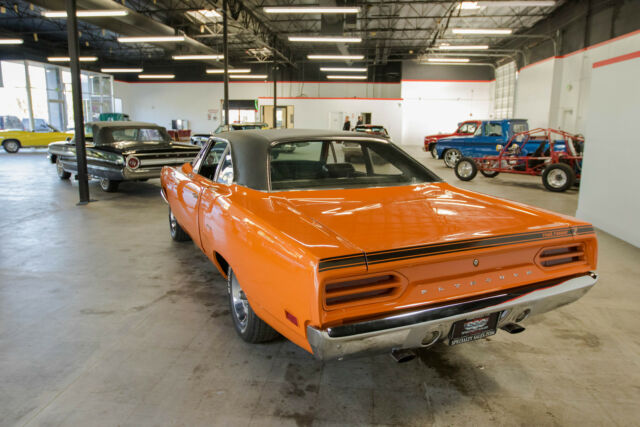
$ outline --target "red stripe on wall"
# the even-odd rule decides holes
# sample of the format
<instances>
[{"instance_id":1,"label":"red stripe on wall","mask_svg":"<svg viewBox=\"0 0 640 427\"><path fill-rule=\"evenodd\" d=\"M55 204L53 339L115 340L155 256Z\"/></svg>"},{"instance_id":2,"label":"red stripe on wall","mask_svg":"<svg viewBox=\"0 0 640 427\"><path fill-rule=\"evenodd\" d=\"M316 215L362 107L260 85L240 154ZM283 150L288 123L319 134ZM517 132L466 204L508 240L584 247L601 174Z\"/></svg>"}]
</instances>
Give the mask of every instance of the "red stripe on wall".
<instances>
[{"instance_id":1,"label":"red stripe on wall","mask_svg":"<svg viewBox=\"0 0 640 427\"><path fill-rule=\"evenodd\" d=\"M402 82L369 82L340 80L338 81L279 81L276 83L303 84L342 84L347 83L379 85L400 85ZM188 83L203 84L201 83L216 84L223 84L223 81L186 81L166 80L144 81L126 81L115 79L115 81L125 83L145 84L162 83L173 83L175 84ZM273 84L273 81L265 80L230 80L229 84L240 83L250 83Z\"/></svg>"},{"instance_id":2,"label":"red stripe on wall","mask_svg":"<svg viewBox=\"0 0 640 427\"><path fill-rule=\"evenodd\" d=\"M379 98L357 97L277 97L278 100L285 99L291 99L314 100L384 100L388 101L397 100L403 100L403 98ZM260 99L266 99L270 100L274 97L268 97L257 97Z\"/></svg>"},{"instance_id":3,"label":"red stripe on wall","mask_svg":"<svg viewBox=\"0 0 640 427\"><path fill-rule=\"evenodd\" d=\"M622 55L605 60L595 62L592 66L593 69L608 65L625 61L636 58L640 58L640 51L636 51L628 54Z\"/></svg>"},{"instance_id":4,"label":"red stripe on wall","mask_svg":"<svg viewBox=\"0 0 640 427\"><path fill-rule=\"evenodd\" d=\"M413 79L402 79L401 82L426 82L449 83L489 83L495 81L495 79L489 80L435 80Z\"/></svg>"}]
</instances>

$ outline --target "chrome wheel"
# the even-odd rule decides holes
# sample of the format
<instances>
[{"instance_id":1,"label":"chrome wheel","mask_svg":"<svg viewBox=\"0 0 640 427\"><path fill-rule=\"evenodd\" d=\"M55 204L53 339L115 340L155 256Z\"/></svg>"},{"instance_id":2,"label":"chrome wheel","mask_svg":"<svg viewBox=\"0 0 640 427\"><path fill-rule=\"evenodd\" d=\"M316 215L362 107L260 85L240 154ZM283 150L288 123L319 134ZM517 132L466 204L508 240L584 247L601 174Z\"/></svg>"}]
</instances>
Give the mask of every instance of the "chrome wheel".
<instances>
[{"instance_id":1,"label":"chrome wheel","mask_svg":"<svg viewBox=\"0 0 640 427\"><path fill-rule=\"evenodd\" d=\"M170 209L169 214L170 222L170 226L171 234L174 235L175 235L177 228L178 224L176 219L172 211Z\"/></svg>"},{"instance_id":2,"label":"chrome wheel","mask_svg":"<svg viewBox=\"0 0 640 427\"><path fill-rule=\"evenodd\" d=\"M561 188L566 185L568 181L568 177L565 171L561 169L555 169L550 171L547 178L549 185L555 188Z\"/></svg>"},{"instance_id":3,"label":"chrome wheel","mask_svg":"<svg viewBox=\"0 0 640 427\"><path fill-rule=\"evenodd\" d=\"M459 150L453 149L451 149L446 151L444 158L445 164L449 167L453 168L461 158L461 154Z\"/></svg>"},{"instance_id":4,"label":"chrome wheel","mask_svg":"<svg viewBox=\"0 0 640 427\"><path fill-rule=\"evenodd\" d=\"M234 315L241 333L247 329L249 313L249 303L234 273L233 275L232 273L230 281L230 293L232 301L233 317Z\"/></svg>"},{"instance_id":5,"label":"chrome wheel","mask_svg":"<svg viewBox=\"0 0 640 427\"><path fill-rule=\"evenodd\" d=\"M457 165L457 169L460 176L466 178L470 177L472 175L473 171L473 167L470 162L466 161L462 161Z\"/></svg>"},{"instance_id":6,"label":"chrome wheel","mask_svg":"<svg viewBox=\"0 0 640 427\"><path fill-rule=\"evenodd\" d=\"M101 178L100 181L100 185L101 189L105 191L109 191L110 186L110 182L109 179L105 178Z\"/></svg>"},{"instance_id":7,"label":"chrome wheel","mask_svg":"<svg viewBox=\"0 0 640 427\"><path fill-rule=\"evenodd\" d=\"M20 145L17 141L11 140L3 142L3 146L6 152L11 153L16 153L19 151Z\"/></svg>"}]
</instances>

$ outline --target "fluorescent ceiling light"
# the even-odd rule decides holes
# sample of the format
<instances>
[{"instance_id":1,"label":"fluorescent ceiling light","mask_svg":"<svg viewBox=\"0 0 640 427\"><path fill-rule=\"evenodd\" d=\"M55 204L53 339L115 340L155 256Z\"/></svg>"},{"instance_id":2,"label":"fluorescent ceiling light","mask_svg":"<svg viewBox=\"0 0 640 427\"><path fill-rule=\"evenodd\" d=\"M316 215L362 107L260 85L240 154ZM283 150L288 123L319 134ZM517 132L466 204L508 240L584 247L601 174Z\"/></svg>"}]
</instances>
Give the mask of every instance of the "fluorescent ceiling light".
<instances>
[{"instance_id":1,"label":"fluorescent ceiling light","mask_svg":"<svg viewBox=\"0 0 640 427\"><path fill-rule=\"evenodd\" d=\"M312 37L304 36L289 36L288 40L292 42L308 42L331 43L358 43L363 40L359 37L326 37L310 36Z\"/></svg>"},{"instance_id":2,"label":"fluorescent ceiling light","mask_svg":"<svg viewBox=\"0 0 640 427\"><path fill-rule=\"evenodd\" d=\"M203 9L199 10L187 11L186 13L199 21L204 23L214 21L215 21L223 16L215 10L211 9Z\"/></svg>"},{"instance_id":3,"label":"fluorescent ceiling light","mask_svg":"<svg viewBox=\"0 0 640 427\"><path fill-rule=\"evenodd\" d=\"M439 44L438 49L443 50L484 50L488 49L488 45L440 45Z\"/></svg>"},{"instance_id":4,"label":"fluorescent ceiling light","mask_svg":"<svg viewBox=\"0 0 640 427\"><path fill-rule=\"evenodd\" d=\"M103 68L102 67L101 72L106 73L141 73L143 70L143 68Z\"/></svg>"},{"instance_id":5,"label":"fluorescent ceiling light","mask_svg":"<svg viewBox=\"0 0 640 427\"><path fill-rule=\"evenodd\" d=\"M140 74L139 73L138 78L143 79L171 79L175 78L175 74Z\"/></svg>"},{"instance_id":6,"label":"fluorescent ceiling light","mask_svg":"<svg viewBox=\"0 0 640 427\"><path fill-rule=\"evenodd\" d=\"M552 0L543 1L529 0L524 0L520 1L464 1L459 3L457 7L458 9L467 10L476 10L485 7L550 7L556 5L556 1Z\"/></svg>"},{"instance_id":7,"label":"fluorescent ceiling light","mask_svg":"<svg viewBox=\"0 0 640 427\"><path fill-rule=\"evenodd\" d=\"M471 60L468 58L428 58L427 61L433 63L467 63Z\"/></svg>"},{"instance_id":8,"label":"fluorescent ceiling light","mask_svg":"<svg viewBox=\"0 0 640 427\"><path fill-rule=\"evenodd\" d=\"M237 68L235 69L228 69L228 73L230 74L235 73L249 73L252 71L249 69L243 69ZM224 74L224 69L207 69L206 72L208 74Z\"/></svg>"},{"instance_id":9,"label":"fluorescent ceiling light","mask_svg":"<svg viewBox=\"0 0 640 427\"><path fill-rule=\"evenodd\" d=\"M360 7L323 7L313 6L311 7L264 7L263 10L265 13L278 14L356 14L360 12Z\"/></svg>"},{"instance_id":10,"label":"fluorescent ceiling light","mask_svg":"<svg viewBox=\"0 0 640 427\"><path fill-rule=\"evenodd\" d=\"M225 55L219 54L206 54L198 55L200 54L195 54L193 55L175 55L171 57L175 60L216 60L223 59Z\"/></svg>"},{"instance_id":11,"label":"fluorescent ceiling light","mask_svg":"<svg viewBox=\"0 0 640 427\"><path fill-rule=\"evenodd\" d=\"M477 34L482 35L482 34L495 35L507 35L512 34L513 30L511 29L484 29L462 28L453 28L452 31L455 34L473 34L473 35Z\"/></svg>"},{"instance_id":12,"label":"fluorescent ceiling light","mask_svg":"<svg viewBox=\"0 0 640 427\"><path fill-rule=\"evenodd\" d=\"M331 67L322 67L321 66L320 71L327 72L367 72L367 68L351 68Z\"/></svg>"},{"instance_id":13,"label":"fluorescent ceiling light","mask_svg":"<svg viewBox=\"0 0 640 427\"><path fill-rule=\"evenodd\" d=\"M128 15L128 11L123 9L121 10L114 9L112 10L80 10L76 12L76 17L107 17L124 16ZM48 18L67 18L67 11L45 11L41 14Z\"/></svg>"},{"instance_id":14,"label":"fluorescent ceiling light","mask_svg":"<svg viewBox=\"0 0 640 427\"><path fill-rule=\"evenodd\" d=\"M327 79L345 79L362 80L367 79L367 76L355 75L326 75Z\"/></svg>"},{"instance_id":15,"label":"fluorescent ceiling light","mask_svg":"<svg viewBox=\"0 0 640 427\"><path fill-rule=\"evenodd\" d=\"M307 58L313 60L360 60L364 59L364 55L307 55Z\"/></svg>"},{"instance_id":16,"label":"fluorescent ceiling light","mask_svg":"<svg viewBox=\"0 0 640 427\"><path fill-rule=\"evenodd\" d=\"M50 62L70 62L70 57L49 57L46 59ZM97 61L98 58L95 56L80 56L79 59L80 62L92 62Z\"/></svg>"},{"instance_id":17,"label":"fluorescent ceiling light","mask_svg":"<svg viewBox=\"0 0 640 427\"><path fill-rule=\"evenodd\" d=\"M267 75L266 75L247 74L243 75L229 75L229 78L238 79L266 79L267 77Z\"/></svg>"},{"instance_id":18,"label":"fluorescent ceiling light","mask_svg":"<svg viewBox=\"0 0 640 427\"><path fill-rule=\"evenodd\" d=\"M0 39L0 45L17 45L22 44L25 42L21 39L15 38L9 38L5 39Z\"/></svg>"},{"instance_id":19,"label":"fluorescent ceiling light","mask_svg":"<svg viewBox=\"0 0 640 427\"><path fill-rule=\"evenodd\" d=\"M185 40L185 36L143 36L139 37L117 37L118 42L125 43L132 43L155 42L180 42Z\"/></svg>"}]
</instances>

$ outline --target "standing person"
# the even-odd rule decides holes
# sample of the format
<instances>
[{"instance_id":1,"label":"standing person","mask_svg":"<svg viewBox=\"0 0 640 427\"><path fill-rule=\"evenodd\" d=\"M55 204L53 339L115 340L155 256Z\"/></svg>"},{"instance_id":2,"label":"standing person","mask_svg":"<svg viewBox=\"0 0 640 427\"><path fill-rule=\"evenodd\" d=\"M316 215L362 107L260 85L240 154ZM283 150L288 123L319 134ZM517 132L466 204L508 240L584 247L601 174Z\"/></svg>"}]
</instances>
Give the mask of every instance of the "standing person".
<instances>
[{"instance_id":1,"label":"standing person","mask_svg":"<svg viewBox=\"0 0 640 427\"><path fill-rule=\"evenodd\" d=\"M356 127L362 125L363 125L363 118L362 116L358 116L358 118L357 122Z\"/></svg>"},{"instance_id":2,"label":"standing person","mask_svg":"<svg viewBox=\"0 0 640 427\"><path fill-rule=\"evenodd\" d=\"M346 116L345 119L345 121L343 125L343 130L347 131L351 130L351 125L349 117L350 116Z\"/></svg>"}]
</instances>

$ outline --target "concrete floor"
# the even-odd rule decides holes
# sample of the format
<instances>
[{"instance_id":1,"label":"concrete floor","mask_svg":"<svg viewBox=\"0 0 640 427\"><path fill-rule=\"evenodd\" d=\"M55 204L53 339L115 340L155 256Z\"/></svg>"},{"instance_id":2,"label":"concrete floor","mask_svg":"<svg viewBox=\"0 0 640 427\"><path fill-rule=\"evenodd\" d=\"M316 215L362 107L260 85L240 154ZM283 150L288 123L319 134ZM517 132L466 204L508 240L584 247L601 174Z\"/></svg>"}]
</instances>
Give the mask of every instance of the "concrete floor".
<instances>
[{"instance_id":1,"label":"concrete floor","mask_svg":"<svg viewBox=\"0 0 640 427\"><path fill-rule=\"evenodd\" d=\"M193 244L176 244L169 239L166 206L158 194L159 183L124 184L117 194L102 193L94 182L90 187L96 203L77 208L77 183L59 181L42 151L0 156L0 426L27 425L127 425L254 425L258 426L317 425L638 425L640 418L640 339L638 333L640 290L640 250L600 231L600 283L581 301L526 323L527 332L514 336L502 332L489 339L450 348L443 345L421 353L417 360L398 366L388 355L342 362L320 363L284 339L265 345L246 345L235 335L228 312L224 280ZM442 177L457 185L569 214L576 212L577 191L554 195L543 189L539 178L506 176L460 183L449 169L416 149L412 152Z\"/></svg>"}]
</instances>

